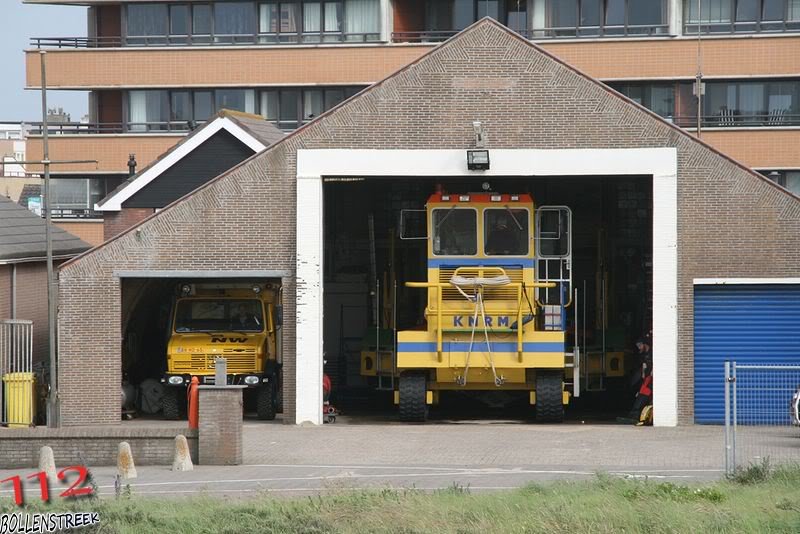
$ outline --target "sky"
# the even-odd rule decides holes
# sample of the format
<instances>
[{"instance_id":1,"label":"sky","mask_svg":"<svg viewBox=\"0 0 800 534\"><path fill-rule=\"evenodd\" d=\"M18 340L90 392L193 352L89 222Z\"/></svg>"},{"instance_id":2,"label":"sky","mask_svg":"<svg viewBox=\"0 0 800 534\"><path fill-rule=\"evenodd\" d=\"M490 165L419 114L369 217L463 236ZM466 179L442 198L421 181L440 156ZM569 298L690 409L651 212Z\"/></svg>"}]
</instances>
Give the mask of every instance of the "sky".
<instances>
[{"instance_id":1,"label":"sky","mask_svg":"<svg viewBox=\"0 0 800 534\"><path fill-rule=\"evenodd\" d=\"M21 0L0 0L0 121L41 121L41 93L37 91L25 90L24 49L29 47L29 38L34 37L65 37L86 36L86 8L78 6L24 5ZM48 107L63 107L65 111L71 115L71 120L78 121L88 111L88 93L84 91L47 91Z\"/></svg>"}]
</instances>

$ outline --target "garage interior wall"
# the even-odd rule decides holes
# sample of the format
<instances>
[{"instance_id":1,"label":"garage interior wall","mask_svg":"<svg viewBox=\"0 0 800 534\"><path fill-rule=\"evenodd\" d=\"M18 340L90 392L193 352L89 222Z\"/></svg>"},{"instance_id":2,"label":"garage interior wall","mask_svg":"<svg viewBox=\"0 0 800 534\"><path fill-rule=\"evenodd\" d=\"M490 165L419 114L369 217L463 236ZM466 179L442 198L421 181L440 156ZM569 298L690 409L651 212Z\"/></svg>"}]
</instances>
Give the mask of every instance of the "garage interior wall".
<instances>
[{"instance_id":1,"label":"garage interior wall","mask_svg":"<svg viewBox=\"0 0 800 534\"><path fill-rule=\"evenodd\" d=\"M296 257L311 250L320 256L322 243L296 240L296 229L307 226L312 235L322 223L320 213L299 214L296 199L309 195L322 196L320 180L297 178L297 153L299 149L426 150L457 150L462 164L465 149L474 147L473 121L482 121L489 149L595 149L674 148L677 153L677 309L671 312L677 315L677 410L679 423L693 421L693 278L721 276L800 276L800 200L643 108L575 70L491 20L482 20L405 68L302 127L293 134L109 242L61 268L60 342L63 424L119 423L119 390L104 385L120 383L119 285L113 269L266 269L288 269L296 276L284 288L286 407L288 421L297 421L293 395L308 385L295 382L295 295L319 291L308 272L320 266L299 264ZM303 327L322 321L322 316L297 307ZM398 161L392 175L409 164ZM89 373L95 380L82 380Z\"/></svg>"}]
</instances>

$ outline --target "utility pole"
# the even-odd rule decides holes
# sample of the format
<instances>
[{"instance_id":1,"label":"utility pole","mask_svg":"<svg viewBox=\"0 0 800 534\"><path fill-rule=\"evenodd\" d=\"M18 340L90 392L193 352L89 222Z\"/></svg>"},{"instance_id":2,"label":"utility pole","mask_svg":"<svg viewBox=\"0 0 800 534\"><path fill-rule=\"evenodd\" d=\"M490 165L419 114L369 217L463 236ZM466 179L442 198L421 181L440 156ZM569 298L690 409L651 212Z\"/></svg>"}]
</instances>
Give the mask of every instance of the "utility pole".
<instances>
[{"instance_id":1,"label":"utility pole","mask_svg":"<svg viewBox=\"0 0 800 534\"><path fill-rule=\"evenodd\" d=\"M45 212L46 253L47 273L48 334L50 371L50 385L47 403L47 423L50 428L60 428L60 404L57 386L56 328L56 299L54 282L51 225L50 166L48 140L46 70L46 51L40 50L41 78L43 154L42 161L44 168L44 191L43 208Z\"/></svg>"},{"instance_id":2,"label":"utility pole","mask_svg":"<svg viewBox=\"0 0 800 534\"><path fill-rule=\"evenodd\" d=\"M57 302L56 283L54 275L51 224L50 164L75 164L98 163L97 160L63 160L53 161L49 159L46 88L46 68L45 51L40 51L41 76L42 116L43 158L39 161L14 161L18 164L24 164L44 165L44 181L43 208L45 212L45 230L47 274L48 330L50 373L49 384L50 388L47 404L47 426L56 428L60 426L60 409L57 385L56 321Z\"/></svg>"}]
</instances>

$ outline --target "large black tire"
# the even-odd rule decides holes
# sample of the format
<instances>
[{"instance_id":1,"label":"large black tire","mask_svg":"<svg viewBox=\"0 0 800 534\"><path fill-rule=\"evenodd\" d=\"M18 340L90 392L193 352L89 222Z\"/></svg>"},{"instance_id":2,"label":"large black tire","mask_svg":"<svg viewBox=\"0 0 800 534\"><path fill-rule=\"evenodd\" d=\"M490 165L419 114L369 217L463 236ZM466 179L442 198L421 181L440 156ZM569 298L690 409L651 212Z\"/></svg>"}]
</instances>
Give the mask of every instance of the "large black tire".
<instances>
[{"instance_id":1,"label":"large black tire","mask_svg":"<svg viewBox=\"0 0 800 534\"><path fill-rule=\"evenodd\" d=\"M257 395L257 416L259 420L274 420L276 416L276 409L274 389L275 387L273 378L270 378L270 381L264 383L258 388Z\"/></svg>"},{"instance_id":2,"label":"large black tire","mask_svg":"<svg viewBox=\"0 0 800 534\"><path fill-rule=\"evenodd\" d=\"M426 384L427 378L425 372L416 372L412 371L402 373L399 378L399 416L401 421L408 422L423 422L427 419L428 407L426 401Z\"/></svg>"},{"instance_id":3,"label":"large black tire","mask_svg":"<svg viewBox=\"0 0 800 534\"><path fill-rule=\"evenodd\" d=\"M168 420L177 420L181 418L181 401L180 396L186 392L183 388L167 387L162 398L162 409L164 418Z\"/></svg>"},{"instance_id":4,"label":"large black tire","mask_svg":"<svg viewBox=\"0 0 800 534\"><path fill-rule=\"evenodd\" d=\"M537 371L536 382L536 421L539 423L561 423L564 417L563 396L563 371Z\"/></svg>"}]
</instances>

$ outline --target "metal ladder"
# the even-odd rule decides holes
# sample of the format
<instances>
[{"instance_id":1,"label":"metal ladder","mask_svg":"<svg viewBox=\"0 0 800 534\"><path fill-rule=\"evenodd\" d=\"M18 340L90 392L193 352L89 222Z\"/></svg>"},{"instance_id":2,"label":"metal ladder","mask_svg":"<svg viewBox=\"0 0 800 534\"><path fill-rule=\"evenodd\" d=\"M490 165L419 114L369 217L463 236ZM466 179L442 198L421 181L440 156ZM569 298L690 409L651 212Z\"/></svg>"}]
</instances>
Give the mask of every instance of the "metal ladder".
<instances>
[{"instance_id":1,"label":"metal ladder","mask_svg":"<svg viewBox=\"0 0 800 534\"><path fill-rule=\"evenodd\" d=\"M572 352L565 352L565 368L569 368L573 369L573 377L571 382L565 380L565 384L572 387L572 393L575 398L580 397L581 388L582 354L580 346L579 331L579 319L578 290L576 287L573 291L574 317L574 343Z\"/></svg>"}]
</instances>

